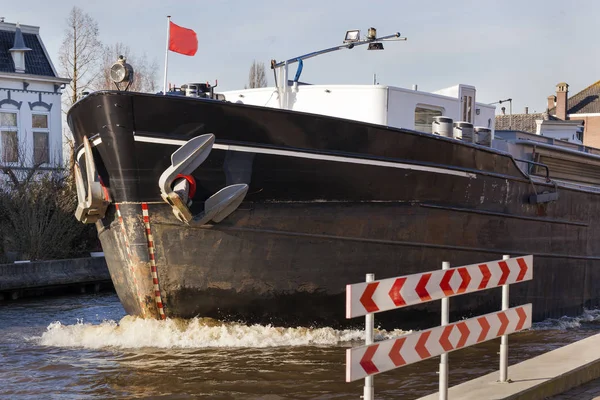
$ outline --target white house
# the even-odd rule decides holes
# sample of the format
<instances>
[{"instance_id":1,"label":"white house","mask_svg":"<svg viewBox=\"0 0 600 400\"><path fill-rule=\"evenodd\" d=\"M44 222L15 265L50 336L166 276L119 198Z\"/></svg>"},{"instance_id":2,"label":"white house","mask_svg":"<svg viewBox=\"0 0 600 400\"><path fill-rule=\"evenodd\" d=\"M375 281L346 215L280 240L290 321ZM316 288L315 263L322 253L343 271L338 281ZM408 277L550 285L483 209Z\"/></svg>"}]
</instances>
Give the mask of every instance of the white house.
<instances>
[{"instance_id":1,"label":"white house","mask_svg":"<svg viewBox=\"0 0 600 400\"><path fill-rule=\"evenodd\" d=\"M50 168L62 165L62 133L61 100L62 89L70 80L59 77L45 48L39 33L39 27L7 23L0 17L0 182L6 178L2 172L2 168L10 167L14 171L25 171L35 165L45 168Z\"/></svg>"}]
</instances>

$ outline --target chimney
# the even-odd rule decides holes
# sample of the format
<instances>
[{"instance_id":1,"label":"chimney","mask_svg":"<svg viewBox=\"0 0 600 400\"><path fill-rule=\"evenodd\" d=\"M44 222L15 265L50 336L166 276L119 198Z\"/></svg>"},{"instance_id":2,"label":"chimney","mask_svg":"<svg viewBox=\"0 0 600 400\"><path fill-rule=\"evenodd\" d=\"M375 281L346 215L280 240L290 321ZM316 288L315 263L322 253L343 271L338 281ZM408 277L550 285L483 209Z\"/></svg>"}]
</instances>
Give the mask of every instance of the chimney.
<instances>
[{"instance_id":1,"label":"chimney","mask_svg":"<svg viewBox=\"0 0 600 400\"><path fill-rule=\"evenodd\" d=\"M563 82L557 84L556 89L557 96L556 105L556 117L562 120L567 120L568 100L568 84Z\"/></svg>"},{"instance_id":2,"label":"chimney","mask_svg":"<svg viewBox=\"0 0 600 400\"><path fill-rule=\"evenodd\" d=\"M528 114L528 107L525 107L525 114Z\"/></svg>"},{"instance_id":3,"label":"chimney","mask_svg":"<svg viewBox=\"0 0 600 400\"><path fill-rule=\"evenodd\" d=\"M554 95L549 95L547 99L547 110L549 110L555 107L556 105L556 96Z\"/></svg>"},{"instance_id":4,"label":"chimney","mask_svg":"<svg viewBox=\"0 0 600 400\"><path fill-rule=\"evenodd\" d=\"M506 112L506 107L501 107L501 109L502 115L506 115L505 110Z\"/></svg>"}]
</instances>

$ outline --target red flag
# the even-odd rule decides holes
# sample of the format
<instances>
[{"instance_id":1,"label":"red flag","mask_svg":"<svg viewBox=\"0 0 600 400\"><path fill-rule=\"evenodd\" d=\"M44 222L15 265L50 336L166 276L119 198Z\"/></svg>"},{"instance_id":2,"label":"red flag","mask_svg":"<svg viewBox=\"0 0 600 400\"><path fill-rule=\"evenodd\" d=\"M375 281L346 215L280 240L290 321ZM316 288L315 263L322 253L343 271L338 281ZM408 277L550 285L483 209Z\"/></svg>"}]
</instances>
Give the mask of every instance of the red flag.
<instances>
[{"instance_id":1,"label":"red flag","mask_svg":"<svg viewBox=\"0 0 600 400\"><path fill-rule=\"evenodd\" d=\"M198 40L195 31L177 25L170 21L169 38L169 50L182 54L190 56L195 56L198 46Z\"/></svg>"}]
</instances>

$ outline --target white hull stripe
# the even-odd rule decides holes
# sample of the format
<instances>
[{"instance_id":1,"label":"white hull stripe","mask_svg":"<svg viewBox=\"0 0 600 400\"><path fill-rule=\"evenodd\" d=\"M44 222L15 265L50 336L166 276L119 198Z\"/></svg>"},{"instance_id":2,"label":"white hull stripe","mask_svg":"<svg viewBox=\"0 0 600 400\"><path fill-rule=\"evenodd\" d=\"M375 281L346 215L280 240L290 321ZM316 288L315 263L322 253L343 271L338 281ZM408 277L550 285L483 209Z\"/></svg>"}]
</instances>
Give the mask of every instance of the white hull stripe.
<instances>
[{"instance_id":1,"label":"white hull stripe","mask_svg":"<svg viewBox=\"0 0 600 400\"><path fill-rule=\"evenodd\" d=\"M291 157L320 160L386 167L393 168L422 171L471 178L475 178L477 174L443 168L393 162L330 155L310 153L286 150L261 148L257 147L233 145L215 144L212 147L219 150L224 150L253 153L276 155ZM180 140L142 136L134 135L135 141L180 146L187 142L184 140Z\"/></svg>"}]
</instances>

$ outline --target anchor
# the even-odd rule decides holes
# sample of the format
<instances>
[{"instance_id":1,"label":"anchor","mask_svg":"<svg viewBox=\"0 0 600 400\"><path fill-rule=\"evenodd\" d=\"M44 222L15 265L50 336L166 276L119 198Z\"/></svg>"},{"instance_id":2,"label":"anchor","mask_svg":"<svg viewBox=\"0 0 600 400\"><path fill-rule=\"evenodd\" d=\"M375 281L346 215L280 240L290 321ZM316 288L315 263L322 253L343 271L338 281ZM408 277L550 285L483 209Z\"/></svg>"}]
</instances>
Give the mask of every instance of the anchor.
<instances>
[{"instance_id":1,"label":"anchor","mask_svg":"<svg viewBox=\"0 0 600 400\"><path fill-rule=\"evenodd\" d=\"M215 139L214 134L206 134L191 139L184 144L171 155L171 165L161 175L159 179L159 186L163 200L171 206L173 213L180 222L202 225L210 221L220 222L237 209L243 200L248 190L248 184L236 184L230 185L218 191L204 202L205 211L193 216L188 206L192 204L189 198L189 182L185 179L179 179L183 176L189 175L203 163L211 152Z\"/></svg>"},{"instance_id":2,"label":"anchor","mask_svg":"<svg viewBox=\"0 0 600 400\"><path fill-rule=\"evenodd\" d=\"M83 138L83 148L84 152L87 186L85 184L79 163L76 159L74 163L74 171L78 203L75 212L75 217L80 221L84 223L94 223L98 220L104 218L106 210L110 202L108 196L104 196L104 189L100 181L94 161L90 142L86 135Z\"/></svg>"}]
</instances>

